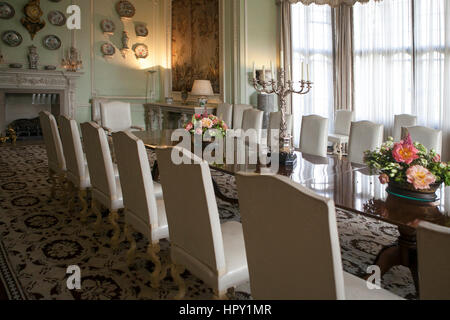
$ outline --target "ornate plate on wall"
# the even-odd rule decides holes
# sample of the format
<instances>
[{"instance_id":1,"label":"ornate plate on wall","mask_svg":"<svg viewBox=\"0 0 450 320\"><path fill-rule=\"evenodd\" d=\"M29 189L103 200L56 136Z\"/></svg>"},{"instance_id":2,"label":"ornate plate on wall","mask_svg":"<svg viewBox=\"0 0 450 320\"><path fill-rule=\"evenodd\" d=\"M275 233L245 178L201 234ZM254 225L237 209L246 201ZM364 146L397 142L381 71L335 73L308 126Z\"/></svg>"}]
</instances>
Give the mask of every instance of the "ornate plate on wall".
<instances>
[{"instance_id":1,"label":"ornate plate on wall","mask_svg":"<svg viewBox=\"0 0 450 320\"><path fill-rule=\"evenodd\" d=\"M66 19L65 15L61 11L55 10L49 12L47 17L49 22L53 25L57 26L61 26L65 25L66 21Z\"/></svg>"},{"instance_id":2,"label":"ornate plate on wall","mask_svg":"<svg viewBox=\"0 0 450 320\"><path fill-rule=\"evenodd\" d=\"M44 47L50 50L56 50L60 48L61 46L61 40L55 35L46 35L48 36L44 37L43 42Z\"/></svg>"},{"instance_id":3,"label":"ornate plate on wall","mask_svg":"<svg viewBox=\"0 0 450 320\"><path fill-rule=\"evenodd\" d=\"M115 30L115 25L113 21L107 19L103 19L105 20L102 20L100 25L102 30L104 33L113 34Z\"/></svg>"},{"instance_id":4,"label":"ornate plate on wall","mask_svg":"<svg viewBox=\"0 0 450 320\"><path fill-rule=\"evenodd\" d=\"M15 14L15 10L9 3L5 2L0 2L0 18L4 19L8 19L12 18Z\"/></svg>"},{"instance_id":5,"label":"ornate plate on wall","mask_svg":"<svg viewBox=\"0 0 450 320\"><path fill-rule=\"evenodd\" d=\"M116 49L115 48L112 44L108 43L104 43L101 47L101 51L104 57L112 57L115 53Z\"/></svg>"},{"instance_id":6,"label":"ornate plate on wall","mask_svg":"<svg viewBox=\"0 0 450 320\"><path fill-rule=\"evenodd\" d=\"M120 0L116 5L116 10L121 18L123 18L127 19L132 18L135 14L135 8L132 3L126 0Z\"/></svg>"},{"instance_id":7,"label":"ornate plate on wall","mask_svg":"<svg viewBox=\"0 0 450 320\"><path fill-rule=\"evenodd\" d=\"M13 30L7 30L9 31L5 31L2 35L2 41L9 46L13 47L17 47L18 46L22 43L23 39L21 35L17 32Z\"/></svg>"},{"instance_id":8,"label":"ornate plate on wall","mask_svg":"<svg viewBox=\"0 0 450 320\"><path fill-rule=\"evenodd\" d=\"M144 59L148 57L149 53L148 46L144 44L136 44L134 47L134 52L136 56L137 59Z\"/></svg>"},{"instance_id":9,"label":"ornate plate on wall","mask_svg":"<svg viewBox=\"0 0 450 320\"><path fill-rule=\"evenodd\" d=\"M140 37L147 37L148 35L148 31L147 27L143 24L137 24L135 28L136 35Z\"/></svg>"}]
</instances>

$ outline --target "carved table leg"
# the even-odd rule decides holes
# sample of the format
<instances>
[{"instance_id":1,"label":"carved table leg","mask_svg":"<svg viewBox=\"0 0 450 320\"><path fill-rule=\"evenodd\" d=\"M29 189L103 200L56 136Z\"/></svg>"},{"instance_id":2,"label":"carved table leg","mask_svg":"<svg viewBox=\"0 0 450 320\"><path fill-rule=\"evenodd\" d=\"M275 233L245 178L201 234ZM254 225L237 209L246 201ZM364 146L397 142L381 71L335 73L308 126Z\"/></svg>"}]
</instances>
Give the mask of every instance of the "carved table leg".
<instances>
[{"instance_id":1,"label":"carved table leg","mask_svg":"<svg viewBox=\"0 0 450 320\"><path fill-rule=\"evenodd\" d=\"M159 177L159 171L158 164L157 160L155 160L153 165L152 172L152 178L154 181L158 181Z\"/></svg>"},{"instance_id":2,"label":"carved table leg","mask_svg":"<svg viewBox=\"0 0 450 320\"><path fill-rule=\"evenodd\" d=\"M416 233L415 230L399 227L400 236L396 245L389 246L382 249L375 260L374 264L380 267L381 276L398 264L409 268L411 272L417 292L419 292L418 281L417 258Z\"/></svg>"}]
</instances>

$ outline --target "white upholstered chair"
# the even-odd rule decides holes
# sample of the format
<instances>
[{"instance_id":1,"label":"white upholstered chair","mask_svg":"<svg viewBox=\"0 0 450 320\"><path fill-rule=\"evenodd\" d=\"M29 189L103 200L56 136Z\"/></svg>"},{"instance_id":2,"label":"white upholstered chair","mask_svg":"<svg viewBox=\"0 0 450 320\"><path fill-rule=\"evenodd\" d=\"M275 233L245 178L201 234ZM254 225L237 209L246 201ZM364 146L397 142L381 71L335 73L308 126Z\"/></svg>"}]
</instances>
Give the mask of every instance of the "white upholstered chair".
<instances>
[{"instance_id":1,"label":"white upholstered chair","mask_svg":"<svg viewBox=\"0 0 450 320\"><path fill-rule=\"evenodd\" d=\"M221 225L209 167L207 162L202 160L185 149L175 147L173 148L162 148L156 150L164 196L171 244L171 270L172 276L179 286L178 298L184 297L186 289L182 280L179 275L185 268L202 280L213 289L216 297L225 297L227 290L248 281L248 271L241 223L233 221L227 222ZM171 159L172 151L192 161L192 164L174 164Z\"/></svg>"},{"instance_id":2,"label":"white upholstered chair","mask_svg":"<svg viewBox=\"0 0 450 320\"><path fill-rule=\"evenodd\" d=\"M312 191L292 181L288 177L240 173L236 177L239 200L250 278L251 293L253 298L266 300L281 299L402 299L384 289L374 290L368 289L366 281L343 271L334 203L332 200L317 195Z\"/></svg>"},{"instance_id":3,"label":"white upholstered chair","mask_svg":"<svg viewBox=\"0 0 450 320\"><path fill-rule=\"evenodd\" d=\"M276 112L271 112L269 116L269 122L267 136L267 144L270 148L271 144L271 139L279 140L279 131L278 132L277 134L273 134L273 138L271 138L271 132L272 128L274 130L280 130L281 124L281 112L280 111ZM286 114L286 118L287 132L292 135L293 125L293 116L290 114Z\"/></svg>"},{"instance_id":4,"label":"white upholstered chair","mask_svg":"<svg viewBox=\"0 0 450 320\"><path fill-rule=\"evenodd\" d=\"M231 104L226 103L222 103L218 105L216 114L219 119L225 122L228 127L231 128L232 128L233 121L233 105Z\"/></svg>"},{"instance_id":5,"label":"white upholstered chair","mask_svg":"<svg viewBox=\"0 0 450 320\"><path fill-rule=\"evenodd\" d=\"M421 221L417 229L417 251L418 257L419 289L420 299L433 300L450 300L450 228L433 224L428 222Z\"/></svg>"},{"instance_id":6,"label":"white upholstered chair","mask_svg":"<svg viewBox=\"0 0 450 320\"><path fill-rule=\"evenodd\" d=\"M125 234L130 243L130 249L127 254L127 260L130 265L135 257L136 243L132 233L135 230L146 236L149 241L147 252L155 267L151 275L151 284L154 288L159 287L160 279L165 276L162 273L161 262L158 254L160 250L159 240L169 237L164 201L161 197L156 198L154 183L152 177L147 154L143 142L129 132L118 132L113 134L113 140L119 172L125 210ZM160 187L158 196L161 196L160 191Z\"/></svg>"},{"instance_id":7,"label":"white upholstered chair","mask_svg":"<svg viewBox=\"0 0 450 320\"><path fill-rule=\"evenodd\" d=\"M393 140L397 142L401 140L402 138L401 133L402 135L402 127L408 127L415 126L417 122L417 117L413 115L405 114L394 115L394 123Z\"/></svg>"},{"instance_id":8,"label":"white upholstered chair","mask_svg":"<svg viewBox=\"0 0 450 320\"><path fill-rule=\"evenodd\" d=\"M235 104L233 107L233 122L232 120L233 127L231 128L236 129L240 129L242 128L243 118L243 112L249 109L253 109L253 107L252 105L242 104Z\"/></svg>"},{"instance_id":9,"label":"white upholstered chair","mask_svg":"<svg viewBox=\"0 0 450 320\"><path fill-rule=\"evenodd\" d=\"M359 121L357 122L352 122L350 132L348 156L349 161L358 164L364 164L363 157L364 159L364 152L368 150L372 151L380 147L383 141L383 125L378 124L368 121Z\"/></svg>"},{"instance_id":10,"label":"white upholstered chair","mask_svg":"<svg viewBox=\"0 0 450 320\"><path fill-rule=\"evenodd\" d=\"M349 110L336 110L335 114L334 133L328 134L328 141L333 143L333 152L338 154L340 157L344 152L344 145L348 144L351 123L354 119L354 112Z\"/></svg>"},{"instance_id":11,"label":"white upholstered chair","mask_svg":"<svg viewBox=\"0 0 450 320\"><path fill-rule=\"evenodd\" d=\"M434 149L434 151L440 155L442 150L442 131L422 126L414 126L410 127L402 127L402 137L406 136L409 131L412 141L419 142L425 146L429 150Z\"/></svg>"},{"instance_id":12,"label":"white upholstered chair","mask_svg":"<svg viewBox=\"0 0 450 320\"><path fill-rule=\"evenodd\" d=\"M97 216L97 220L95 225L98 229L101 225L102 220L101 209L101 204L110 211L109 219L114 229L114 233L111 240L111 245L116 248L119 244L120 228L117 222L119 209L124 209L122 191L119 176L115 175L113 162L112 161L108 139L104 130L94 122L81 123L81 129L83 137L85 151L90 174L92 189L92 210Z\"/></svg>"},{"instance_id":13,"label":"white upholstered chair","mask_svg":"<svg viewBox=\"0 0 450 320\"><path fill-rule=\"evenodd\" d=\"M110 133L114 132L130 130L145 130L141 127L132 125L131 112L131 108L130 103L120 102L122 101L110 101L106 102L100 102L101 126Z\"/></svg>"},{"instance_id":14,"label":"white upholstered chair","mask_svg":"<svg viewBox=\"0 0 450 320\"><path fill-rule=\"evenodd\" d=\"M71 184L73 189L79 190L73 193L69 206L71 210L73 207L73 201L77 195L80 200L82 207L80 214L82 223L86 221L88 214L88 205L87 192L91 187L90 177L82 146L77 122L76 121L65 116L60 116L60 132L67 168L67 179Z\"/></svg>"},{"instance_id":15,"label":"white upholstered chair","mask_svg":"<svg viewBox=\"0 0 450 320\"><path fill-rule=\"evenodd\" d=\"M47 111L41 111L39 114L40 121L48 158L49 177L52 183L51 196L55 198L57 179L58 179L65 192L66 185L65 187L66 172L67 171L65 158L57 123L54 116Z\"/></svg>"},{"instance_id":16,"label":"white upholstered chair","mask_svg":"<svg viewBox=\"0 0 450 320\"><path fill-rule=\"evenodd\" d=\"M317 115L311 115L307 116L303 116L301 129L300 138L299 150L303 153L324 157L328 156L327 155L328 119Z\"/></svg>"}]
</instances>

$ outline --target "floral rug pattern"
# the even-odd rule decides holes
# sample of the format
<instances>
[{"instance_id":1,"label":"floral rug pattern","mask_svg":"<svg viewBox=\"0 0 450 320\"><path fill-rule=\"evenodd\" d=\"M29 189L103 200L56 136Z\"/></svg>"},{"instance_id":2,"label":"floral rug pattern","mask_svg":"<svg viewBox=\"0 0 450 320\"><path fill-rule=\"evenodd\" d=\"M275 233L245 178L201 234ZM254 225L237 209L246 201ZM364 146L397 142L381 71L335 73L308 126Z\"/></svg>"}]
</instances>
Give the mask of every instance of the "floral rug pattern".
<instances>
[{"instance_id":1,"label":"floral rug pattern","mask_svg":"<svg viewBox=\"0 0 450 320\"><path fill-rule=\"evenodd\" d=\"M8 296L13 299L172 299L176 293L177 288L169 274L162 282L159 289L151 289L150 284L150 273L154 266L149 260L139 256L130 268L126 262L126 252L129 247L129 243L123 240L117 250L110 247L111 231L104 212L103 230L97 233L93 226L95 216L90 217L87 224L81 224L79 217L79 207L70 213L59 189L56 199L50 198L50 185L47 172L46 150L43 145L0 147L0 279L6 285ZM339 210L337 216L344 270L361 277L383 246L393 244L398 234L395 226ZM408 269L401 267L395 267L385 274L382 280L383 287L405 298L416 299L416 294L411 275ZM187 299L211 299L213 293L201 281L186 271L183 276L187 286ZM213 170L212 175L226 195L236 197L234 177ZM81 270L81 290L69 290L66 285L67 277L66 270L69 265L78 265ZM217 199L221 221L240 220L238 207ZM247 284L236 288L236 299L251 299L250 286ZM142 235L136 234L138 253L144 255L148 242ZM161 241L161 259L167 262L169 242ZM152 163L155 154L149 153ZM120 223L123 230L123 219Z\"/></svg>"}]
</instances>

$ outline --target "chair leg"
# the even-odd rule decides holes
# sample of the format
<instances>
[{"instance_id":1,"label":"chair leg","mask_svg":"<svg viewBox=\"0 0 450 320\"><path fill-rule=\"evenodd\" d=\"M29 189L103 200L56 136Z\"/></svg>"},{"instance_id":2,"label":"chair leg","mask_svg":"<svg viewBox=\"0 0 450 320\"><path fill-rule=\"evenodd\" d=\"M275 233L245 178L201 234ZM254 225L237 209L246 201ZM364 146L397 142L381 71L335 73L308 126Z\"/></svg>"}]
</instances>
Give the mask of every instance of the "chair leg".
<instances>
[{"instance_id":1,"label":"chair leg","mask_svg":"<svg viewBox=\"0 0 450 320\"><path fill-rule=\"evenodd\" d=\"M214 290L214 295L213 299L216 300L228 300L227 291L227 290L222 291Z\"/></svg>"},{"instance_id":2,"label":"chair leg","mask_svg":"<svg viewBox=\"0 0 450 320\"><path fill-rule=\"evenodd\" d=\"M120 228L117 222L118 218L118 210L110 210L109 219L111 224L112 224L114 231L113 235L111 239L111 244L112 248L117 248L119 244L120 232Z\"/></svg>"},{"instance_id":3,"label":"chair leg","mask_svg":"<svg viewBox=\"0 0 450 320\"><path fill-rule=\"evenodd\" d=\"M49 177L51 181L52 186L51 187L51 197L54 198L56 197L56 186L57 182L55 177L55 173L51 171L49 171Z\"/></svg>"},{"instance_id":4,"label":"chair leg","mask_svg":"<svg viewBox=\"0 0 450 320\"><path fill-rule=\"evenodd\" d=\"M125 226L124 232L127 240L130 244L130 248L127 253L127 262L128 266L132 265L134 262L136 255L136 247L137 247L135 239L132 233L133 233L133 228L127 224Z\"/></svg>"},{"instance_id":5,"label":"chair leg","mask_svg":"<svg viewBox=\"0 0 450 320\"><path fill-rule=\"evenodd\" d=\"M99 206L100 204L94 199L92 199L92 203L91 208L92 212L96 215L97 218L95 223L94 226L97 231L101 228L102 222L102 217L101 210Z\"/></svg>"},{"instance_id":6,"label":"chair leg","mask_svg":"<svg viewBox=\"0 0 450 320\"><path fill-rule=\"evenodd\" d=\"M159 243L154 243L150 242L148 246L147 253L149 256L154 265L154 270L151 275L151 284L152 288L159 288L160 284L160 281L166 276L162 274L162 267L160 257L159 258L160 247Z\"/></svg>"},{"instance_id":7,"label":"chair leg","mask_svg":"<svg viewBox=\"0 0 450 320\"><path fill-rule=\"evenodd\" d=\"M183 266L172 264L171 267L171 274L174 281L178 286L179 290L176 296L175 297L176 300L181 300L185 297L186 291L186 286L184 281L181 276L185 269Z\"/></svg>"},{"instance_id":8,"label":"chair leg","mask_svg":"<svg viewBox=\"0 0 450 320\"><path fill-rule=\"evenodd\" d=\"M86 189L82 190L81 188L78 193L78 196L80 200L82 209L81 208L80 216L81 222L85 223L87 221L88 213L87 191Z\"/></svg>"}]
</instances>

